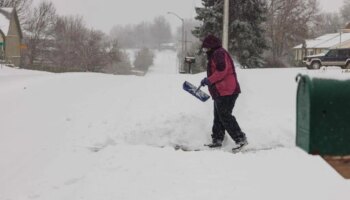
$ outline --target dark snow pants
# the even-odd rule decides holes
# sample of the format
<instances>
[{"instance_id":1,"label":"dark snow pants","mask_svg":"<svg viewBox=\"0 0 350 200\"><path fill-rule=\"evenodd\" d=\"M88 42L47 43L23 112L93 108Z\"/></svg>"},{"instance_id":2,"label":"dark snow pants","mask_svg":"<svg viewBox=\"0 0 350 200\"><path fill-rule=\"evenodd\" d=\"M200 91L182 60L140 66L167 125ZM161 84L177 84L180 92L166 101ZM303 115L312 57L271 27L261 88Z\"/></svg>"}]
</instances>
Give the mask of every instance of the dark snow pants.
<instances>
[{"instance_id":1,"label":"dark snow pants","mask_svg":"<svg viewBox=\"0 0 350 200\"><path fill-rule=\"evenodd\" d=\"M212 129L212 137L213 141L218 140L224 141L225 131L226 130L230 136L236 143L242 140L246 137L244 133L242 132L240 127L232 113L237 98L238 98L239 94L232 94L234 95L219 97L214 100L214 123Z\"/></svg>"}]
</instances>

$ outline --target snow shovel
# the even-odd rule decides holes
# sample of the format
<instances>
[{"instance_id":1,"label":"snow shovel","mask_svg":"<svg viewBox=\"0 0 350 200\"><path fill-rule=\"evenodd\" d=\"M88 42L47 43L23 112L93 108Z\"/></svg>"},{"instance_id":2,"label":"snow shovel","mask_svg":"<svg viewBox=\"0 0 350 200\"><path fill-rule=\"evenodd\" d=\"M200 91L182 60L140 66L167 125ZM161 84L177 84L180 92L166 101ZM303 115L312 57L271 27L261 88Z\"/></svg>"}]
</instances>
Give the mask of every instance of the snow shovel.
<instances>
[{"instance_id":1,"label":"snow shovel","mask_svg":"<svg viewBox=\"0 0 350 200\"><path fill-rule=\"evenodd\" d=\"M210 96L201 90L199 89L203 86L199 86L198 88L192 84L187 81L186 80L183 84L183 89L191 94L203 102L207 101L210 97Z\"/></svg>"}]
</instances>

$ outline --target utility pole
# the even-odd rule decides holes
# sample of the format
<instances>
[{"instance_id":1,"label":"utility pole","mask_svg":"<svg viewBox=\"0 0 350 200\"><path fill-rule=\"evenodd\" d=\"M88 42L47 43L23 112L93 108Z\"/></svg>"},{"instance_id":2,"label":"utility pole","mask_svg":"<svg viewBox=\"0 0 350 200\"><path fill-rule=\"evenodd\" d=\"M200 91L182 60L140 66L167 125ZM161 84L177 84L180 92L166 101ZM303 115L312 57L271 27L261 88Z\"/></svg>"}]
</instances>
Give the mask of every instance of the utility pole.
<instances>
[{"instance_id":1,"label":"utility pole","mask_svg":"<svg viewBox=\"0 0 350 200\"><path fill-rule=\"evenodd\" d=\"M224 0L224 8L223 13L224 11L223 24L223 46L227 51L228 49L228 38L229 22L229 0Z\"/></svg>"},{"instance_id":2,"label":"utility pole","mask_svg":"<svg viewBox=\"0 0 350 200\"><path fill-rule=\"evenodd\" d=\"M185 34L184 38L185 36L184 47L185 56L187 56L187 42L188 44L187 37L187 32L188 31L184 30L184 36Z\"/></svg>"},{"instance_id":3,"label":"utility pole","mask_svg":"<svg viewBox=\"0 0 350 200\"><path fill-rule=\"evenodd\" d=\"M167 12L167 14L171 14L175 16L179 19L181 20L182 24L182 36L181 47L182 45L181 55L180 68L182 68L178 71L183 72L184 70L184 61L186 48L184 44L185 40L185 27L184 18L181 17L177 14L173 12Z\"/></svg>"}]
</instances>

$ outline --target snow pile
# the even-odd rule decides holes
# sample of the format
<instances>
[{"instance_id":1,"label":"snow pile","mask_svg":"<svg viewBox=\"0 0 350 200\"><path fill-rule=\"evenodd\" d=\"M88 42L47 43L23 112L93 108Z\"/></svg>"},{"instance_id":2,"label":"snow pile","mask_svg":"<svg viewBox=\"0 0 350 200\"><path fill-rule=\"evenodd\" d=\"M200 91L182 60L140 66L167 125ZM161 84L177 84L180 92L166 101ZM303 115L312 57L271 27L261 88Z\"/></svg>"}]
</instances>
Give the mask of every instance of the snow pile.
<instances>
[{"instance_id":1,"label":"snow pile","mask_svg":"<svg viewBox=\"0 0 350 200\"><path fill-rule=\"evenodd\" d=\"M294 146L295 136L295 100L296 88L295 75L307 72L301 69L289 69L237 70L243 93L238 99L234 112L242 128L247 134L250 143L249 152L236 154L229 153L232 143L231 139L226 138L224 148L220 150L193 152L175 151L173 146L177 144L187 145L191 148L200 148L210 140L213 107L211 100L204 104L182 90L182 83L186 80L197 85L206 74L190 75L178 75L176 67L175 52L161 51L156 54L155 64L146 77L128 76L119 76L89 73L74 73L56 74L15 69L5 67L0 69L0 139L0 200L49 200L76 199L92 200L101 199L145 199L191 199L210 200L214 198L227 199L316 199L320 200L337 199L347 199L350 194L350 183L344 180L319 157L310 156Z\"/></svg>"}]
</instances>

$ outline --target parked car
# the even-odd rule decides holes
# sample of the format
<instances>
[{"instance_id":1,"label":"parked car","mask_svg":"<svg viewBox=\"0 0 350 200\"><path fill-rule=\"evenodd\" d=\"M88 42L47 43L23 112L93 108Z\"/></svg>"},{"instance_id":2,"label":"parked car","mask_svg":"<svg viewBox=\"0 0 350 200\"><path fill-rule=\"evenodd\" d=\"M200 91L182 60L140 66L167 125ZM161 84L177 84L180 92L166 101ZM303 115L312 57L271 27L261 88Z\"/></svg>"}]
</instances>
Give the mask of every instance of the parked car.
<instances>
[{"instance_id":1,"label":"parked car","mask_svg":"<svg viewBox=\"0 0 350 200\"><path fill-rule=\"evenodd\" d=\"M318 69L323 66L338 66L344 69L350 69L350 48L342 49L331 49L327 52L323 54L314 55L310 56L306 56L303 60L303 62L309 70L310 69Z\"/></svg>"}]
</instances>

